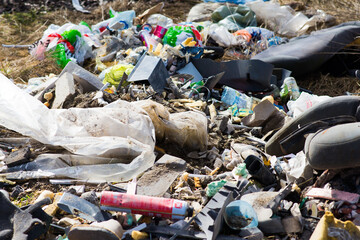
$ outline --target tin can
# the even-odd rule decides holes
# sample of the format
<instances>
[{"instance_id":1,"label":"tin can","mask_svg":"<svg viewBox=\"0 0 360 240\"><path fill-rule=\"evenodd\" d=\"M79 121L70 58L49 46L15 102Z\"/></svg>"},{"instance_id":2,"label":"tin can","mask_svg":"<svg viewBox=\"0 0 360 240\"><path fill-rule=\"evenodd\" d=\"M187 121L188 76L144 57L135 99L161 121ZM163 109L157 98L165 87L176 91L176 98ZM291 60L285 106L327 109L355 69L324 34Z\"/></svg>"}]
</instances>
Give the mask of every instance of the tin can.
<instances>
[{"instance_id":1,"label":"tin can","mask_svg":"<svg viewBox=\"0 0 360 240\"><path fill-rule=\"evenodd\" d=\"M193 210L188 204L187 202L175 199L162 198L156 197L152 197L140 195L135 195L124 193L115 192L107 191L103 191L101 196L101 200L100 205L103 210L115 211L126 212L134 214L139 214L147 216L155 217L159 217L173 219L184 219L185 217L192 216Z\"/></svg>"}]
</instances>

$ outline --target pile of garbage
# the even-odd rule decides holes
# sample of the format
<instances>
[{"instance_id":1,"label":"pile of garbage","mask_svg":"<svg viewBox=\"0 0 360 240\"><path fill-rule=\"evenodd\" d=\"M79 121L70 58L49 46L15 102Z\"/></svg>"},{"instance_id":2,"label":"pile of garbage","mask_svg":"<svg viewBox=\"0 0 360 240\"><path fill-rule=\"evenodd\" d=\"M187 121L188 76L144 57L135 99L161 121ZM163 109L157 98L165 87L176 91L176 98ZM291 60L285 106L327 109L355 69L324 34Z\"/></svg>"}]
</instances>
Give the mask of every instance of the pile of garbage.
<instances>
[{"instance_id":1,"label":"pile of garbage","mask_svg":"<svg viewBox=\"0 0 360 240\"><path fill-rule=\"evenodd\" d=\"M266 1L229 1L237 5L226 3L199 3L190 11L186 22L174 23L172 19L161 14L165 3L159 3L137 16L134 10L119 12L109 9L110 18L91 26L85 22L49 26L41 39L29 47L29 53L38 60L53 59L62 69L61 74L29 79L27 84L17 84L0 73L0 124L4 131L12 131L10 136L0 138L0 233L1 239L188 239L360 239L359 148L354 147L359 141L359 116L360 97L350 94L338 97L318 96L298 86L297 77L326 67L340 50L350 53L359 49L360 22L349 22L303 35L321 22L329 22L331 17L321 11L310 17L289 7ZM336 71L360 78L360 71L347 57ZM83 68L89 60L97 63L92 72ZM266 23L267 28L259 27L258 21ZM225 61L223 56L231 56L233 60Z\"/></svg>"}]
</instances>

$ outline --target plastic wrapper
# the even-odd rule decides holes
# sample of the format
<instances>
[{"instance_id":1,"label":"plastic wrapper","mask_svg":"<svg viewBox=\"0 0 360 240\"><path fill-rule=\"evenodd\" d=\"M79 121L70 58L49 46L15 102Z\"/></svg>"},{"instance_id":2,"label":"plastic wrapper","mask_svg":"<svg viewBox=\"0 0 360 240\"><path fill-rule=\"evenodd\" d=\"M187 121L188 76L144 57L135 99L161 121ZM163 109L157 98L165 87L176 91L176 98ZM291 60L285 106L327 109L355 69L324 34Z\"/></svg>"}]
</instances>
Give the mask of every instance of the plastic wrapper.
<instances>
[{"instance_id":1,"label":"plastic wrapper","mask_svg":"<svg viewBox=\"0 0 360 240\"><path fill-rule=\"evenodd\" d=\"M121 12L117 12L112 10L114 17L108 19L98 23L97 24L92 26L92 30L95 32L99 33L103 32L106 28L106 27L111 26L115 23L119 22L123 24L123 29L127 29L132 27L133 20L135 17L135 12L134 10L130 10Z\"/></svg>"},{"instance_id":2,"label":"plastic wrapper","mask_svg":"<svg viewBox=\"0 0 360 240\"><path fill-rule=\"evenodd\" d=\"M193 38L193 39L196 43L195 47L196 46L201 47L202 45L202 38L198 30L192 25L177 25L169 28L166 33L163 39L163 43L171 46L174 47L181 44L183 42L189 38Z\"/></svg>"},{"instance_id":3,"label":"plastic wrapper","mask_svg":"<svg viewBox=\"0 0 360 240\"><path fill-rule=\"evenodd\" d=\"M219 180L221 181L216 181L209 183L206 189L206 194L208 197L212 197L228 182L225 180Z\"/></svg>"},{"instance_id":4,"label":"plastic wrapper","mask_svg":"<svg viewBox=\"0 0 360 240\"><path fill-rule=\"evenodd\" d=\"M151 167L155 158L153 151L155 143L155 135L154 126L151 120L145 111L133 104L120 100L112 103L103 108L75 109L49 109L39 101L21 90L4 76L0 74L0 125L24 135L29 136L45 144L60 146L74 154L90 157L113 158L133 158L130 164L121 164L122 171L103 171L110 178L114 174L112 181L116 181L129 179L144 171L147 168ZM92 175L89 168L99 173L101 168L87 167L90 174L95 178L96 174Z\"/></svg>"},{"instance_id":5,"label":"plastic wrapper","mask_svg":"<svg viewBox=\"0 0 360 240\"><path fill-rule=\"evenodd\" d=\"M193 111L178 113L170 114L163 105L157 103L150 100L136 102L137 106L142 107L149 115L152 120L155 127L156 135L158 141L166 140L172 143L176 144L180 147L186 148L187 151L198 150L202 151L206 150L208 140L207 129L207 120L206 116L202 113Z\"/></svg>"}]
</instances>

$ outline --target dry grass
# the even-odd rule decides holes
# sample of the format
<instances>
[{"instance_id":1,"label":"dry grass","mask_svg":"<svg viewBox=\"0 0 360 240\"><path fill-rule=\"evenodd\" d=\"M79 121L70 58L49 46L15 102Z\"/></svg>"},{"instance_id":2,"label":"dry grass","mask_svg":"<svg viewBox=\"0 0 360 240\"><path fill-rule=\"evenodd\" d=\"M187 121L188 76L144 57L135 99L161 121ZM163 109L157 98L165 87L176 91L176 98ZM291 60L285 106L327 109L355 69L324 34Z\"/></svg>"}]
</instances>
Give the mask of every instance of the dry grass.
<instances>
[{"instance_id":1,"label":"dry grass","mask_svg":"<svg viewBox=\"0 0 360 240\"><path fill-rule=\"evenodd\" d=\"M31 12L0 15L0 44L31 44L42 37L43 31L51 24L63 25L68 22L79 23L82 19L91 25L103 19L108 19L108 11L110 6L117 11L122 11L132 9L136 10L136 14L140 14L148 8L157 4L159 0L150 1L142 0L138 1L118 0L111 2L92 10L92 14L84 14L66 9L60 9L56 12L40 13ZM62 70L50 59L40 62L30 57L28 53L27 49L9 49L0 47L0 71L9 77L19 82L26 82L29 78L43 76L53 73L57 74ZM313 10L320 9L333 16L337 19L337 23L355 20L359 20L360 12L360 1L346 0L280 0L282 4L294 4L300 7L298 9ZM299 85L304 88L311 90L314 94L335 96L344 94L346 91L351 92L360 92L360 88L356 79L348 77L338 78L318 73L315 73L303 79L299 79ZM189 10L197 3L202 2L201 0L182 0L184 1L165 2L163 14L170 17L176 22L184 21ZM90 69L91 63L88 66Z\"/></svg>"},{"instance_id":2,"label":"dry grass","mask_svg":"<svg viewBox=\"0 0 360 240\"><path fill-rule=\"evenodd\" d=\"M334 77L328 74L325 75L320 73L314 73L297 82L303 88L311 90L314 94L319 95L339 96L347 93L345 92L354 93L360 93L360 81L353 77Z\"/></svg>"},{"instance_id":3,"label":"dry grass","mask_svg":"<svg viewBox=\"0 0 360 240\"><path fill-rule=\"evenodd\" d=\"M298 3L304 5L308 9L322 10L326 13L331 15L335 17L338 23L350 21L354 21L359 20L360 12L360 0L280 0L281 4Z\"/></svg>"}]
</instances>

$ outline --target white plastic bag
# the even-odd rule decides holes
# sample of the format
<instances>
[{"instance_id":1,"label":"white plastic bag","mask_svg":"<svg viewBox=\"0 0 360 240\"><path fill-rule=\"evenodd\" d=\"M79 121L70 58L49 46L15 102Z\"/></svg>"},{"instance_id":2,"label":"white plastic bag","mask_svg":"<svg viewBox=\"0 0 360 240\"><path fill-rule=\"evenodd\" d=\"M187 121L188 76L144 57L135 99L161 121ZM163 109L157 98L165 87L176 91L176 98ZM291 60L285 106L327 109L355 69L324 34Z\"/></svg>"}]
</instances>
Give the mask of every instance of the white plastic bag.
<instances>
[{"instance_id":1,"label":"white plastic bag","mask_svg":"<svg viewBox=\"0 0 360 240\"><path fill-rule=\"evenodd\" d=\"M87 171L97 171L102 174L108 175L107 179L114 181L127 180L134 177L153 165L155 157L153 151L155 144L155 135L154 126L151 120L145 111L128 102L120 100L110 104L103 108L77 109L49 109L36 99L24 92L14 85L11 81L0 73L0 125L24 135L29 136L45 144L57 146L61 146L74 154L95 158L114 158L129 159L130 164L118 164L117 168L109 166L104 168L97 168L86 167ZM89 172L87 174L93 177L98 176Z\"/></svg>"},{"instance_id":2,"label":"white plastic bag","mask_svg":"<svg viewBox=\"0 0 360 240\"><path fill-rule=\"evenodd\" d=\"M306 92L302 92L299 98L295 101L288 101L287 105L289 110L288 115L293 117L295 118L297 117L308 109L324 101L331 99L331 97L327 96L319 96L310 94Z\"/></svg>"},{"instance_id":3,"label":"white plastic bag","mask_svg":"<svg viewBox=\"0 0 360 240\"><path fill-rule=\"evenodd\" d=\"M216 24L212 24L209 29L208 35L217 42L220 46L225 47L237 46L240 45L240 41L233 35L228 31L226 27Z\"/></svg>"},{"instance_id":4,"label":"white plastic bag","mask_svg":"<svg viewBox=\"0 0 360 240\"><path fill-rule=\"evenodd\" d=\"M153 26L159 25L166 28L171 27L169 26L173 25L173 20L161 14L151 14L147 20L147 24L148 23Z\"/></svg>"}]
</instances>

